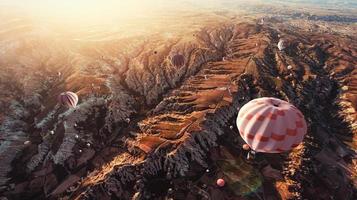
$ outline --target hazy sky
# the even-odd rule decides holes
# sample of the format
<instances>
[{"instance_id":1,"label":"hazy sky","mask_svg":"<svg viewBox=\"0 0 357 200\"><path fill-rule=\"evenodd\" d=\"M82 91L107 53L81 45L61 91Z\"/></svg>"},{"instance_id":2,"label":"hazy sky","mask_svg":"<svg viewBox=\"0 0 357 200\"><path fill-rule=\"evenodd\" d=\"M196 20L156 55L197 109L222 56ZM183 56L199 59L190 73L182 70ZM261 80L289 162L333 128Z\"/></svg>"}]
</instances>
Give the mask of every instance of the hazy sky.
<instances>
[{"instance_id":1,"label":"hazy sky","mask_svg":"<svg viewBox=\"0 0 357 200\"><path fill-rule=\"evenodd\" d=\"M160 12L166 12L181 11L185 14L185 10L205 8L213 7L217 7L227 0L145 0L0 0L0 9L6 8L6 11L13 10L20 11L20 14L41 19L50 20L58 20L61 22L79 23L84 24L87 22L91 24L106 22L107 23L116 22L139 18L148 18ZM11 7L16 8L17 9L11 9Z\"/></svg>"},{"instance_id":2,"label":"hazy sky","mask_svg":"<svg viewBox=\"0 0 357 200\"><path fill-rule=\"evenodd\" d=\"M116 15L119 16L125 16L136 13L138 15L143 12L159 7L164 6L165 2L164 0L106 0L0 0L0 5L15 6L20 8L28 14L35 15L46 15L52 17L79 18L85 16L91 18L102 16L101 17Z\"/></svg>"},{"instance_id":3,"label":"hazy sky","mask_svg":"<svg viewBox=\"0 0 357 200\"><path fill-rule=\"evenodd\" d=\"M0 0L0 9L11 10L9 7L17 7L24 15L37 17L41 19L54 19L62 21L81 22L79 23L90 22L92 23L104 21L108 22L113 21L117 21L143 17L149 17L158 12L165 12L180 11L184 12L189 9L219 8L223 8L235 5L244 7L243 2L269 2L273 4L282 4L283 2L306 3L313 3L316 5L333 5L339 6L344 5L352 7L356 5L356 0L283 0L215 0Z\"/></svg>"}]
</instances>

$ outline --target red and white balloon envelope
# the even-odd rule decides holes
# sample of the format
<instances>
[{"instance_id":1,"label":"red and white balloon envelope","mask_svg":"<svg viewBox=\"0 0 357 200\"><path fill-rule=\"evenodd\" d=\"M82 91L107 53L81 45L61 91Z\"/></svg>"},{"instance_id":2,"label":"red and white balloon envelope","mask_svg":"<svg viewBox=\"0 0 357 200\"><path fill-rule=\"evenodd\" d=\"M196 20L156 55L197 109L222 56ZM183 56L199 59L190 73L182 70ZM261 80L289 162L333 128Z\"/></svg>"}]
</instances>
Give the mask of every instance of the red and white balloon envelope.
<instances>
[{"instance_id":1,"label":"red and white balloon envelope","mask_svg":"<svg viewBox=\"0 0 357 200\"><path fill-rule=\"evenodd\" d=\"M78 102L78 98L77 94L76 94L72 92L66 91L68 92L64 92L59 95L58 99L59 103L65 106L75 108Z\"/></svg>"},{"instance_id":2,"label":"red and white balloon envelope","mask_svg":"<svg viewBox=\"0 0 357 200\"><path fill-rule=\"evenodd\" d=\"M217 179L216 183L219 187L223 187L225 184L225 183L224 179L220 179L222 178L218 179Z\"/></svg>"},{"instance_id":3,"label":"red and white balloon envelope","mask_svg":"<svg viewBox=\"0 0 357 200\"><path fill-rule=\"evenodd\" d=\"M288 151L297 146L301 143L307 131L307 125L303 114L293 105L285 101L275 98L265 97L252 100L243 106L239 111L236 123L241 136L244 140L251 148L253 150L257 152L274 153L279 153Z\"/></svg>"}]
</instances>

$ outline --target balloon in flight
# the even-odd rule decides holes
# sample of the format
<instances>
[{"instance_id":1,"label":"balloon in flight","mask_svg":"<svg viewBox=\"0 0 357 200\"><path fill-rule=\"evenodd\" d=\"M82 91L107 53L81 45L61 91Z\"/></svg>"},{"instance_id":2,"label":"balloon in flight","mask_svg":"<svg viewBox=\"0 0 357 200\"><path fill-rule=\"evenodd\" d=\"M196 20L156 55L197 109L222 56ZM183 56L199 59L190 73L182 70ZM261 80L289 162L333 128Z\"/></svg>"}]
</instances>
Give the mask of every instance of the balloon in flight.
<instances>
[{"instance_id":1,"label":"balloon in flight","mask_svg":"<svg viewBox=\"0 0 357 200\"><path fill-rule=\"evenodd\" d=\"M243 150L247 150L246 151L250 150L250 148L248 144L243 144L242 146Z\"/></svg>"},{"instance_id":2,"label":"balloon in flight","mask_svg":"<svg viewBox=\"0 0 357 200\"><path fill-rule=\"evenodd\" d=\"M285 43L285 41L281 39L280 39L277 46L279 47L277 48L281 51L285 49L286 48Z\"/></svg>"},{"instance_id":3,"label":"balloon in flight","mask_svg":"<svg viewBox=\"0 0 357 200\"><path fill-rule=\"evenodd\" d=\"M305 119L302 113L298 109L288 102L276 98L264 97L252 100L243 106L238 113L237 122L237 126L241 136L245 142L249 145L251 149L257 152L278 153L288 151L297 146L301 143L307 131L307 127Z\"/></svg>"},{"instance_id":4,"label":"balloon in flight","mask_svg":"<svg viewBox=\"0 0 357 200\"><path fill-rule=\"evenodd\" d=\"M66 91L68 92L64 92L60 94L58 98L59 102L59 103L63 105L71 108L75 108L78 102L78 98L77 94L76 94L72 92Z\"/></svg>"},{"instance_id":5,"label":"balloon in flight","mask_svg":"<svg viewBox=\"0 0 357 200\"><path fill-rule=\"evenodd\" d=\"M225 184L225 183L224 179L220 179L222 178L218 179L217 179L216 183L219 187L223 187Z\"/></svg>"},{"instance_id":6,"label":"balloon in flight","mask_svg":"<svg viewBox=\"0 0 357 200\"><path fill-rule=\"evenodd\" d=\"M180 54L177 54L173 56L171 61L174 66L177 67L182 67L184 64L185 60L184 56Z\"/></svg>"}]
</instances>

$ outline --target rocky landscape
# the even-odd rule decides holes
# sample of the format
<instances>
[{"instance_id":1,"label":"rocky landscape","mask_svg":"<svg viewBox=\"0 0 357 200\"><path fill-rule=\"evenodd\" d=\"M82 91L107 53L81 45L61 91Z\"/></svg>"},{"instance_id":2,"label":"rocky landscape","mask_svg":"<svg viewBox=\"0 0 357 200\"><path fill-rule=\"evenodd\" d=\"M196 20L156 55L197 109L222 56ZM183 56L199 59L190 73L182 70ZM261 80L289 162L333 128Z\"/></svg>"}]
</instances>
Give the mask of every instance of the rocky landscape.
<instances>
[{"instance_id":1,"label":"rocky landscape","mask_svg":"<svg viewBox=\"0 0 357 200\"><path fill-rule=\"evenodd\" d=\"M45 35L39 35L36 28L21 20L0 24L4 31L0 32L1 69L0 74L0 189L1 199L218 199L357 199L357 57L356 26L352 24L338 24L349 30L347 35L337 31L333 34L317 26L315 32L305 26L318 18L312 16L297 27L294 19L286 21L269 17L253 19L242 19L228 15L210 16L203 23L171 35L159 33L99 41L85 41L54 39ZM259 97L276 97L292 103L302 111L308 123L308 133L303 142L292 151L285 154L260 154L266 164L248 161L235 122L239 109L250 100ZM59 105L57 101L58 94L68 90L78 93L80 101L77 107L69 109ZM172 66L171 58L177 54L184 54L185 60L183 67ZM215 180L223 176L227 183L221 188L216 186ZM288 44L285 50L279 51L277 44L281 38ZM271 166L270 170L262 169L263 164Z\"/></svg>"}]
</instances>

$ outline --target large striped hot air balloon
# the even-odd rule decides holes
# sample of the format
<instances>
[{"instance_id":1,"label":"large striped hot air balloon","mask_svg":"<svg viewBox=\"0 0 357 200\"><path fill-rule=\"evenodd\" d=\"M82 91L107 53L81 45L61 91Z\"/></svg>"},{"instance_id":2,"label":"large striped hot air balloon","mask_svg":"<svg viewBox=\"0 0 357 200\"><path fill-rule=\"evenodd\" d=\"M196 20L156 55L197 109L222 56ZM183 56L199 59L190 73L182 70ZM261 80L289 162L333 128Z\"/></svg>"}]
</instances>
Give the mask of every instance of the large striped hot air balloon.
<instances>
[{"instance_id":1,"label":"large striped hot air balloon","mask_svg":"<svg viewBox=\"0 0 357 200\"><path fill-rule=\"evenodd\" d=\"M307 126L304 117L300 111L290 103L279 99L265 97L252 100L243 106L238 113L237 122L237 126L241 136L248 145L256 152L279 153L290 150L295 147L300 143L301 143L307 131Z\"/></svg>"},{"instance_id":2,"label":"large striped hot air balloon","mask_svg":"<svg viewBox=\"0 0 357 200\"><path fill-rule=\"evenodd\" d=\"M59 103L65 106L74 108L74 106L75 108L78 102L78 98L77 94L76 94L72 92L66 91L68 92L64 92L59 95L58 99Z\"/></svg>"},{"instance_id":3,"label":"large striped hot air balloon","mask_svg":"<svg viewBox=\"0 0 357 200\"><path fill-rule=\"evenodd\" d=\"M171 60L172 64L176 67L182 67L184 64L185 60L184 56L180 54L177 54L173 56Z\"/></svg>"}]
</instances>

